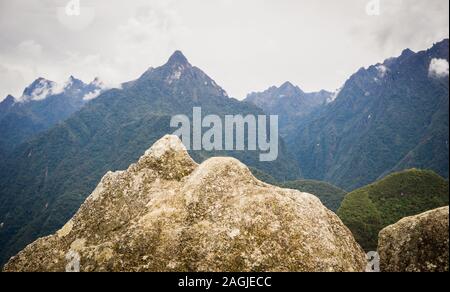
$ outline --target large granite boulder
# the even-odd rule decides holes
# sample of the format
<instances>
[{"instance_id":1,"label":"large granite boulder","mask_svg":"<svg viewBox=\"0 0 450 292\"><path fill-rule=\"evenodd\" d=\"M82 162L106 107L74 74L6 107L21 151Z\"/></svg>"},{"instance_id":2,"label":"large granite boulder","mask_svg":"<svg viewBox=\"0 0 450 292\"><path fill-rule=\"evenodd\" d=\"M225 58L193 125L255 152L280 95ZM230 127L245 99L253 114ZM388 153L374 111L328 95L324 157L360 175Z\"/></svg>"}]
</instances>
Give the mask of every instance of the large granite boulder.
<instances>
[{"instance_id":1,"label":"large granite boulder","mask_svg":"<svg viewBox=\"0 0 450 292\"><path fill-rule=\"evenodd\" d=\"M397 223L382 230L379 235L379 245L378 250L380 257L380 267L383 272L449 272L449 207L444 207L421 214L416 216L404 218Z\"/></svg>"},{"instance_id":2,"label":"large granite boulder","mask_svg":"<svg viewBox=\"0 0 450 292\"><path fill-rule=\"evenodd\" d=\"M56 234L36 241L10 260L5 267L4 271L62 271L69 270L92 271L263 271L364 271L366 264L365 254L338 217L322 205L319 199L312 195L269 185L257 180L245 165L232 158L211 158L199 166L192 160L179 139L174 136L166 136L159 141L135 164L125 171L108 173L72 219Z\"/></svg>"}]
</instances>

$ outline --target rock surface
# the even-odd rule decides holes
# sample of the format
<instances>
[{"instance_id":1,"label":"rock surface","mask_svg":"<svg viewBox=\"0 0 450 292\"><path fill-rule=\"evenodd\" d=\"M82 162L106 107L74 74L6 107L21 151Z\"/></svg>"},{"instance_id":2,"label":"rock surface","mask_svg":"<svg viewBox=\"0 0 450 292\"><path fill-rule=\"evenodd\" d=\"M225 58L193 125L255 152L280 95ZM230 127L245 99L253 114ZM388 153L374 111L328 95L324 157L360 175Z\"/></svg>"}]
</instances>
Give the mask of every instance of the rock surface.
<instances>
[{"instance_id":1,"label":"rock surface","mask_svg":"<svg viewBox=\"0 0 450 292\"><path fill-rule=\"evenodd\" d=\"M108 173L72 219L56 234L36 241L10 260L5 267L4 271L58 271L73 270L88 271L308 271L364 271L366 264L365 255L349 231L334 213L325 208L316 196L292 190L278 188L261 182L254 178L246 166L233 158L211 158L199 166L190 158L180 140L174 136L166 136L159 141L126 171Z\"/></svg>"},{"instance_id":2,"label":"rock surface","mask_svg":"<svg viewBox=\"0 0 450 292\"><path fill-rule=\"evenodd\" d=\"M380 267L383 272L449 272L449 207L444 207L421 214L416 216L404 218L397 223L386 228L380 231L378 252L380 256Z\"/></svg>"}]
</instances>

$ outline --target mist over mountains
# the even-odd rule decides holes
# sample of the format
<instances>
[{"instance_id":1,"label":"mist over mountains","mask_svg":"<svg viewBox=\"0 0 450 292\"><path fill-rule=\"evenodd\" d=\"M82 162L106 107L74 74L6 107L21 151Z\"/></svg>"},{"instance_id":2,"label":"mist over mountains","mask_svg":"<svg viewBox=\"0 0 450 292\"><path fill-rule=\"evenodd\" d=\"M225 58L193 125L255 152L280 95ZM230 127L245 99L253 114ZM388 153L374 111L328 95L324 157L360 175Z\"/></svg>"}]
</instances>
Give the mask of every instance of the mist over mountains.
<instances>
[{"instance_id":1,"label":"mist over mountains","mask_svg":"<svg viewBox=\"0 0 450 292\"><path fill-rule=\"evenodd\" d=\"M11 152L14 148L36 135L67 119L72 114L80 109L90 100L96 97L104 90L104 86L99 79L95 79L91 83L87 84L71 75L66 83L61 85L41 77L37 79L25 89L22 95L18 98L8 95L0 104L0 127L2 135L0 135L0 152L6 153Z\"/></svg>"}]
</instances>

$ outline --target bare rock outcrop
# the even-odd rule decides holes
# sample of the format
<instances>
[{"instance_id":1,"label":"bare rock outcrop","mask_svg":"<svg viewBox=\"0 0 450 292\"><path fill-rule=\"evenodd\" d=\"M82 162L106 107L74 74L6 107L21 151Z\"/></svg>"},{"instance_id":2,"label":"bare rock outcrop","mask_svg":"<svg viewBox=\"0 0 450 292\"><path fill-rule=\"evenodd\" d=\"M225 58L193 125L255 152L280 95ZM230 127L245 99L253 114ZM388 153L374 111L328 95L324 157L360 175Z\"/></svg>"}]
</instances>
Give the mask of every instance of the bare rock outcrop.
<instances>
[{"instance_id":1,"label":"bare rock outcrop","mask_svg":"<svg viewBox=\"0 0 450 292\"><path fill-rule=\"evenodd\" d=\"M444 207L415 216L404 218L397 223L386 228L381 231L379 237L379 245L378 250L380 257L380 267L383 272L449 272L449 207Z\"/></svg>"},{"instance_id":2,"label":"bare rock outcrop","mask_svg":"<svg viewBox=\"0 0 450 292\"><path fill-rule=\"evenodd\" d=\"M108 173L70 221L54 235L37 240L9 261L5 267L4 271L63 271L68 270L93 271L296 271L364 271L366 264L365 254L338 217L322 205L319 199L312 195L269 185L257 180L245 165L232 158L211 158L199 166L192 160L179 139L174 136L166 136L159 141L126 171Z\"/></svg>"}]
</instances>

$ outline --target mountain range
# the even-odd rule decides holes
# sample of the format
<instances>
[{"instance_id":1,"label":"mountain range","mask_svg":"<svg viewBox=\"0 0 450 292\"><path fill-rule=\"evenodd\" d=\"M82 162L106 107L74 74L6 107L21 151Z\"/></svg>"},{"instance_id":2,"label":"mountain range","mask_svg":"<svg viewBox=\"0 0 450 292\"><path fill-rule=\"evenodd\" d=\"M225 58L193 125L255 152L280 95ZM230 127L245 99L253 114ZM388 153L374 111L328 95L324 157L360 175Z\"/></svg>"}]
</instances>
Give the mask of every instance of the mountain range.
<instances>
[{"instance_id":1,"label":"mountain range","mask_svg":"<svg viewBox=\"0 0 450 292\"><path fill-rule=\"evenodd\" d=\"M63 121L75 112L82 108L89 100L99 95L103 89L103 84L97 79L88 84L83 83L82 81L72 76L62 86L55 82L42 78L37 79L25 89L22 96L19 99L9 95L0 103L0 127L2 135L0 135L0 152L7 153L11 152L14 148L40 133Z\"/></svg>"},{"instance_id":2,"label":"mountain range","mask_svg":"<svg viewBox=\"0 0 450 292\"><path fill-rule=\"evenodd\" d=\"M176 51L163 66L148 69L138 79L122 84L120 88L106 89L97 79L88 85L72 77L62 87L41 77L26 88L21 98L9 96L0 104L0 263L4 263L12 255L37 238L53 233L74 214L105 173L126 168L140 157L148 147L165 135L174 131L169 127L171 116L182 114L192 118L192 107L201 107L203 115L216 114L222 118L226 115L269 114L279 115L281 135L278 160L271 162L260 162L258 153L250 151L190 151L190 155L200 163L213 156L233 156L249 166L255 175L274 184L315 192L329 208L336 210L346 193L381 179L393 172L415 167L432 170L448 179L449 86L448 73L449 43L447 39L420 53L405 49L400 56L360 70L351 76L339 91L332 93L324 90L308 94L288 81L279 87L274 86L265 91L252 93L242 102L232 98L208 75L190 63L180 51ZM447 63L447 71L432 66Z\"/></svg>"},{"instance_id":3,"label":"mountain range","mask_svg":"<svg viewBox=\"0 0 450 292\"><path fill-rule=\"evenodd\" d=\"M449 145L449 81L448 77L449 39L434 44L429 50L417 52L405 49L400 56L359 70L348 79L342 88L334 93L323 91L308 94L288 81L279 87L274 86L262 92L249 94L245 101L261 108L267 113L279 115L281 132L287 142L288 150L296 157L303 178L328 182L346 190L351 191L382 178L391 173L411 168L432 169L442 176L448 177ZM436 63L446 64L447 69L442 72L434 72Z\"/></svg>"},{"instance_id":4,"label":"mountain range","mask_svg":"<svg viewBox=\"0 0 450 292\"><path fill-rule=\"evenodd\" d=\"M323 90L318 92L306 93L297 86L288 81L279 87L274 86L262 92L255 92L248 95L244 101L255 105L263 109L266 114L275 114L279 116L280 130L283 135L295 130L297 121L302 118L308 115L316 109L326 104L326 102L331 100L333 93Z\"/></svg>"},{"instance_id":5,"label":"mountain range","mask_svg":"<svg viewBox=\"0 0 450 292\"><path fill-rule=\"evenodd\" d=\"M410 168L430 169L447 178L449 174L449 81L448 76L449 40L447 39L436 44L428 50L415 53L406 49L399 57L389 59L382 63L361 69L350 78L336 95L335 100L317 109L304 119L299 121L286 136L289 150L295 155L305 178L326 181L350 191L377 180L392 172ZM435 72L433 65L436 61L447 64L446 72Z\"/></svg>"},{"instance_id":6,"label":"mountain range","mask_svg":"<svg viewBox=\"0 0 450 292\"><path fill-rule=\"evenodd\" d=\"M0 221L2 225L0 232L1 260L4 261L35 239L53 232L71 217L94 188L102 176L110 170L122 170L139 158L149 146L163 136L174 131L170 126L171 116L182 114L192 117L192 107L201 105L203 114L232 115L263 114L262 110L253 105L230 98L221 87L197 67L192 66L181 52L176 51L165 65L157 68L150 68L137 80L123 84L122 89L111 89L92 100L68 119L35 138L17 147L0 167ZM273 162L260 162L258 152L190 152L199 163L211 156L232 156L282 181L294 179L300 176L295 160L288 155L281 141L278 159Z\"/></svg>"}]
</instances>

